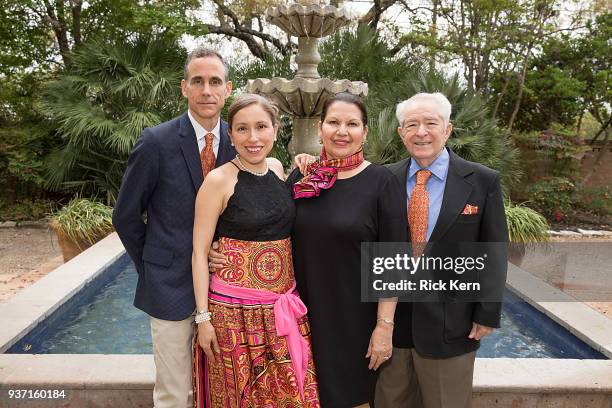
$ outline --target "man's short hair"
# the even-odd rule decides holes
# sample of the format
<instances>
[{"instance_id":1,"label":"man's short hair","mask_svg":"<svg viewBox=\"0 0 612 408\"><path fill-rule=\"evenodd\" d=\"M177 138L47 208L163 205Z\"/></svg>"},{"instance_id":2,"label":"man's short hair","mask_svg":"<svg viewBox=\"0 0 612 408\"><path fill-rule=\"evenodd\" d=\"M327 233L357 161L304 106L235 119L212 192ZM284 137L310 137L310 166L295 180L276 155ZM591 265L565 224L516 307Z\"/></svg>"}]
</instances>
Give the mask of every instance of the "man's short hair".
<instances>
[{"instance_id":1,"label":"man's short hair","mask_svg":"<svg viewBox=\"0 0 612 408\"><path fill-rule=\"evenodd\" d=\"M432 103L436 106L437 112L442 118L445 124L449 123L452 107L449 101L442 93L437 92L435 93L419 93L414 95L408 99L399 103L396 109L396 116L401 127L406 113L406 112L419 106L425 103Z\"/></svg>"},{"instance_id":2,"label":"man's short hair","mask_svg":"<svg viewBox=\"0 0 612 408\"><path fill-rule=\"evenodd\" d=\"M188 77L188 66L191 61L196 58L215 57L219 59L223 65L225 71L225 75L224 79L226 82L229 81L229 69L226 63L220 53L215 50L208 47L202 46L198 46L189 53L186 59L184 67L184 79L186 80Z\"/></svg>"}]
</instances>

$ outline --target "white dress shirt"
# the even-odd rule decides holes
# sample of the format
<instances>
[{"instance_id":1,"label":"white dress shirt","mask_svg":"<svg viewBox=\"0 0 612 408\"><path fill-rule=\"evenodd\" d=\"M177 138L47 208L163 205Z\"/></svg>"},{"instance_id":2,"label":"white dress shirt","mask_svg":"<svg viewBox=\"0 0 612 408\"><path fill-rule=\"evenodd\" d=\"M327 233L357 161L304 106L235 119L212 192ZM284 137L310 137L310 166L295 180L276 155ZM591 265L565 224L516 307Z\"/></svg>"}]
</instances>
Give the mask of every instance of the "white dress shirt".
<instances>
[{"instance_id":1,"label":"white dress shirt","mask_svg":"<svg viewBox=\"0 0 612 408\"><path fill-rule=\"evenodd\" d=\"M197 140L199 152L201 153L205 146L205 135L208 133L213 133L214 136L213 141L213 151L215 155L215 158L218 157L218 151L220 143L220 118L214 128L210 131L207 130L196 121L188 109L188 115L195 132Z\"/></svg>"}]
</instances>

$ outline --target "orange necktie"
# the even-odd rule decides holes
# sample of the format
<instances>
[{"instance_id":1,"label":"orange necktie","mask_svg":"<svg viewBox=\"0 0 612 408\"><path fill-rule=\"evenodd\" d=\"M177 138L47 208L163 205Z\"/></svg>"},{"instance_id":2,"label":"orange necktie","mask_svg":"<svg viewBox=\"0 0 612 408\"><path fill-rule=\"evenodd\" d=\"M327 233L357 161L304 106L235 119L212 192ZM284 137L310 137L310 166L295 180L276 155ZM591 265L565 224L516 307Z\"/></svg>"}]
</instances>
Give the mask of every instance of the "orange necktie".
<instances>
[{"instance_id":1,"label":"orange necktie","mask_svg":"<svg viewBox=\"0 0 612 408\"><path fill-rule=\"evenodd\" d=\"M413 257L419 257L423 252L427 239L428 209L429 211L429 195L426 189L426 184L432 173L428 170L419 170L416 174L416 184L410 196L408 208L408 221L410 229L412 246L413 246Z\"/></svg>"},{"instance_id":2,"label":"orange necktie","mask_svg":"<svg viewBox=\"0 0 612 408\"><path fill-rule=\"evenodd\" d=\"M200 156L202 167L203 174L204 178L213 168L214 170L215 162L216 158L213 149L213 140L214 136L213 133L207 133L205 136L205 147L201 150Z\"/></svg>"}]
</instances>

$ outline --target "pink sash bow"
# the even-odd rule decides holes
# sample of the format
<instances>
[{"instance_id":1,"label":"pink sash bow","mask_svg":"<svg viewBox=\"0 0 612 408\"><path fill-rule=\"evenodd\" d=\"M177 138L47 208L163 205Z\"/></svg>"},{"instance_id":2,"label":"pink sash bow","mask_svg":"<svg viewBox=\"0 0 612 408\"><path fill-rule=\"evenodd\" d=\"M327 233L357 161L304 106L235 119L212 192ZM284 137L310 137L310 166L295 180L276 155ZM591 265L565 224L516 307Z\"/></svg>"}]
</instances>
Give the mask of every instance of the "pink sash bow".
<instances>
[{"instance_id":1,"label":"pink sash bow","mask_svg":"<svg viewBox=\"0 0 612 408\"><path fill-rule=\"evenodd\" d=\"M288 347L296 377L301 397L304 399L304 384L308 363L308 344L300 333L297 319L303 316L307 313L307 308L299 297L294 293L295 289L295 283L285 294L278 294L273 292L251 288L247 288L230 285L224 282L215 275L211 275L210 290L226 295L243 299L257 301L265 303L274 303L274 312L276 332L278 336L286 336Z\"/></svg>"}]
</instances>

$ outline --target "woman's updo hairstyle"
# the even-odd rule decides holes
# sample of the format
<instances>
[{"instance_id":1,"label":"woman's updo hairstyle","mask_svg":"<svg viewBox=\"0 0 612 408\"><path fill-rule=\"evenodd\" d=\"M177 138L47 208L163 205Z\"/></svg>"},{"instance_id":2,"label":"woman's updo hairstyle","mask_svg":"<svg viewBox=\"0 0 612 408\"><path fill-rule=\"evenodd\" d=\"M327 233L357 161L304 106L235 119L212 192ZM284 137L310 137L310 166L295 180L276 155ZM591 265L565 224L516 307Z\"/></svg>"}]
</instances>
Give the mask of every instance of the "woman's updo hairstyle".
<instances>
[{"instance_id":1,"label":"woman's updo hairstyle","mask_svg":"<svg viewBox=\"0 0 612 408\"><path fill-rule=\"evenodd\" d=\"M241 110L254 104L258 104L269 116L273 125L277 125L279 122L279 110L273 103L263 96L256 94L247 94L249 93L240 95L234 99L229 108L228 113L228 121L229 129L231 130L235 115Z\"/></svg>"}]
</instances>

